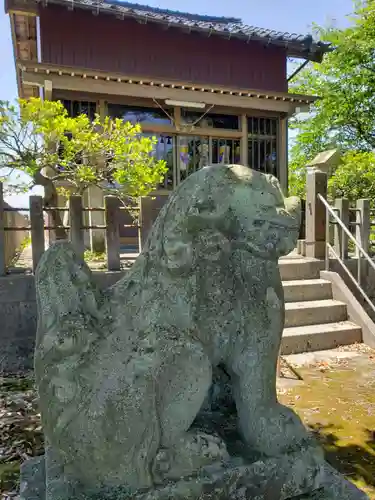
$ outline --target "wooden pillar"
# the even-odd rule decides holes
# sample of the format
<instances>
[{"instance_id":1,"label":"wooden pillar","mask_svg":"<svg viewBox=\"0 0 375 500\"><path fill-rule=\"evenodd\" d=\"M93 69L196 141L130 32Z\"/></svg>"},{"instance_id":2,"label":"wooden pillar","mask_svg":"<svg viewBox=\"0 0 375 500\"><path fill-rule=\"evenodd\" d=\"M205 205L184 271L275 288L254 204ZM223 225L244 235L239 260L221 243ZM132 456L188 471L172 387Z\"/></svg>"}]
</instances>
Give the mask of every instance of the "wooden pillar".
<instances>
[{"instance_id":1,"label":"wooden pillar","mask_svg":"<svg viewBox=\"0 0 375 500\"><path fill-rule=\"evenodd\" d=\"M108 110L107 101L103 100L105 99L100 99L97 103L97 113L99 114L101 122L102 120L103 122L105 118L108 114Z\"/></svg>"},{"instance_id":2,"label":"wooden pillar","mask_svg":"<svg viewBox=\"0 0 375 500\"><path fill-rule=\"evenodd\" d=\"M175 106L174 109L174 124L177 130L179 130L180 127L182 122L181 113L181 107L179 106Z\"/></svg>"},{"instance_id":3,"label":"wooden pillar","mask_svg":"<svg viewBox=\"0 0 375 500\"><path fill-rule=\"evenodd\" d=\"M89 229L90 249L94 252L103 252L105 249L105 240L104 231L100 229L93 229ZM87 190L87 199L89 208L103 208L104 200L103 190L96 186L90 186ZM104 224L105 216L104 211L89 211L89 226L103 226ZM101 122L102 120L103 122L108 113L107 101L103 99L97 100L97 114L99 114ZM103 160L97 159L98 163Z\"/></svg>"},{"instance_id":4,"label":"wooden pillar","mask_svg":"<svg viewBox=\"0 0 375 500\"><path fill-rule=\"evenodd\" d=\"M247 115L243 114L240 119L241 121L241 129L242 133L241 142L241 152L240 150L241 164L247 166L248 166L249 162L248 161L248 126Z\"/></svg>"},{"instance_id":5,"label":"wooden pillar","mask_svg":"<svg viewBox=\"0 0 375 500\"><path fill-rule=\"evenodd\" d=\"M325 199L327 198L327 174L315 169L308 169L306 183L306 230L306 257L323 258L325 257L326 224L329 222L326 219L326 209L323 203L318 199L318 193Z\"/></svg>"},{"instance_id":6,"label":"wooden pillar","mask_svg":"<svg viewBox=\"0 0 375 500\"><path fill-rule=\"evenodd\" d=\"M52 100L52 96L53 88L52 81L48 80L45 80L44 83L44 99L50 101Z\"/></svg>"},{"instance_id":7,"label":"wooden pillar","mask_svg":"<svg viewBox=\"0 0 375 500\"><path fill-rule=\"evenodd\" d=\"M278 144L278 176L281 188L285 196L289 195L288 194L288 120L287 116L285 117L280 117L279 124L278 136L277 140Z\"/></svg>"}]
</instances>

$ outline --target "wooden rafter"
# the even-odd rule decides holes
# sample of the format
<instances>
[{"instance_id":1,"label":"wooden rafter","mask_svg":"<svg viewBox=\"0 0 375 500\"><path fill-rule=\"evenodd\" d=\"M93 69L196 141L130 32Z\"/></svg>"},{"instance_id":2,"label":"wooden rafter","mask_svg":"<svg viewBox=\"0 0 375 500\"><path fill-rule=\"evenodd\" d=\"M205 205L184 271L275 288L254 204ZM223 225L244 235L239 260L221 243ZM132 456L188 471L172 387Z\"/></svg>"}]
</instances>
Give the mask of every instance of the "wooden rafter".
<instances>
[{"instance_id":1,"label":"wooden rafter","mask_svg":"<svg viewBox=\"0 0 375 500\"><path fill-rule=\"evenodd\" d=\"M9 11L14 55L16 62L16 69L18 92L20 98L27 98L39 96L39 89L23 85L22 77L22 73L16 61L29 62L37 62L38 57L36 19L35 14L16 11Z\"/></svg>"}]
</instances>

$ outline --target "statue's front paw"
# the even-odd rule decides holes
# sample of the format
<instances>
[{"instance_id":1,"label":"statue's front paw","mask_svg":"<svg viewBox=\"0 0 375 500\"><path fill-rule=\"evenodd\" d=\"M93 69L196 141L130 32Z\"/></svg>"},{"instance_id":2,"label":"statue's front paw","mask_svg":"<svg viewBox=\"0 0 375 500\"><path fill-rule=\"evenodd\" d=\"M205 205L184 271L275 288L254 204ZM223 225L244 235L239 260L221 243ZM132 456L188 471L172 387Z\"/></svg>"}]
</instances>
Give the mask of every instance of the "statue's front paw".
<instances>
[{"instance_id":1,"label":"statue's front paw","mask_svg":"<svg viewBox=\"0 0 375 500\"><path fill-rule=\"evenodd\" d=\"M254 443L257 451L269 456L278 456L287 453L297 451L302 448L316 448L317 455L321 454L323 460L323 453L313 437L307 430L298 416L289 408L278 403L268 408L263 408L263 411L254 417L258 427L256 434L257 436Z\"/></svg>"},{"instance_id":2,"label":"statue's front paw","mask_svg":"<svg viewBox=\"0 0 375 500\"><path fill-rule=\"evenodd\" d=\"M188 432L183 436L170 448L164 448L159 451L154 461L153 468L153 479L156 484L161 484L167 480L178 480L182 477L188 477L196 473L203 468L214 464L229 460L229 456L225 444L221 438L201 432Z\"/></svg>"}]
</instances>

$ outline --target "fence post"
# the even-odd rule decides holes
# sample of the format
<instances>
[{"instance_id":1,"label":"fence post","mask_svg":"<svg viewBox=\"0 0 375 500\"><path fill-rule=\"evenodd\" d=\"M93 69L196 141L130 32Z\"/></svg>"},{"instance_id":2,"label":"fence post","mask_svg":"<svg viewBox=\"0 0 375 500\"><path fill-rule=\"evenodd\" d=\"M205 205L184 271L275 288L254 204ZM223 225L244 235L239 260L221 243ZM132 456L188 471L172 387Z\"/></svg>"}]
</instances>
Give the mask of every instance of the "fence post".
<instances>
[{"instance_id":1,"label":"fence post","mask_svg":"<svg viewBox=\"0 0 375 500\"><path fill-rule=\"evenodd\" d=\"M145 197L141 197L139 203L139 232L138 230L139 238L139 251L141 252L143 249L148 237L148 235L152 227L153 222L151 217L153 201L151 196L147 196Z\"/></svg>"},{"instance_id":2,"label":"fence post","mask_svg":"<svg viewBox=\"0 0 375 500\"><path fill-rule=\"evenodd\" d=\"M43 198L40 196L30 196L29 200L30 216L31 237L32 259L32 268L34 273L41 257L44 252L45 248L44 222L43 209Z\"/></svg>"},{"instance_id":3,"label":"fence post","mask_svg":"<svg viewBox=\"0 0 375 500\"><path fill-rule=\"evenodd\" d=\"M3 185L0 181L0 276L6 275L5 249L5 213L4 208L3 189Z\"/></svg>"},{"instance_id":4,"label":"fence post","mask_svg":"<svg viewBox=\"0 0 375 500\"><path fill-rule=\"evenodd\" d=\"M356 205L357 210L356 215L356 239L360 242L363 249L368 253L369 251L370 227L371 229L370 214L370 203L368 199L358 199ZM362 255L356 246L356 256L358 260L358 281L360 285L364 283L367 278L368 274L368 264L367 260L363 258L363 253Z\"/></svg>"},{"instance_id":5,"label":"fence post","mask_svg":"<svg viewBox=\"0 0 375 500\"><path fill-rule=\"evenodd\" d=\"M347 235L338 224L335 224L334 237L334 247L337 254L344 260L348 258L348 237ZM349 209L349 200L344 198L340 198L335 200L335 206L337 210L336 212L342 221L345 226L349 229L350 218Z\"/></svg>"},{"instance_id":6,"label":"fence post","mask_svg":"<svg viewBox=\"0 0 375 500\"><path fill-rule=\"evenodd\" d=\"M106 236L107 267L109 271L120 271L120 247L119 224L120 200L114 196L105 196L104 202L105 204Z\"/></svg>"},{"instance_id":7,"label":"fence post","mask_svg":"<svg viewBox=\"0 0 375 500\"><path fill-rule=\"evenodd\" d=\"M83 213L83 205L82 196L72 195L69 199L69 207L70 229L70 241L74 247L75 251L79 257L83 258L84 254L84 235L82 227Z\"/></svg>"},{"instance_id":8,"label":"fence post","mask_svg":"<svg viewBox=\"0 0 375 500\"><path fill-rule=\"evenodd\" d=\"M326 250L326 225L328 222L326 219L326 209L323 203L318 199L318 194L327 199L327 174L315 168L308 168L306 180L306 213L305 218L306 248L306 256L316 258L324 258Z\"/></svg>"}]
</instances>

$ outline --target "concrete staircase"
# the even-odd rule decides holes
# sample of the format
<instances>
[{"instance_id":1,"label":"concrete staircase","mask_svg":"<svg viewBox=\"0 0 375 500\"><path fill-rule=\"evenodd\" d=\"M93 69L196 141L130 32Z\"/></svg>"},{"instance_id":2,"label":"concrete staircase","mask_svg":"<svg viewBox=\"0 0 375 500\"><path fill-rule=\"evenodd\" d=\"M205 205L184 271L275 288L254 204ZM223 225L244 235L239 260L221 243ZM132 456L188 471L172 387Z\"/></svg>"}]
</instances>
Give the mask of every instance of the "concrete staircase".
<instances>
[{"instance_id":1,"label":"concrete staircase","mask_svg":"<svg viewBox=\"0 0 375 500\"><path fill-rule=\"evenodd\" d=\"M285 293L285 327L282 340L281 354L288 354L329 349L362 341L362 333L361 328L348 320L347 307L343 302L333 300L331 282L321 279L320 272L324 267L324 262L292 254L280 260L279 265Z\"/></svg>"}]
</instances>

